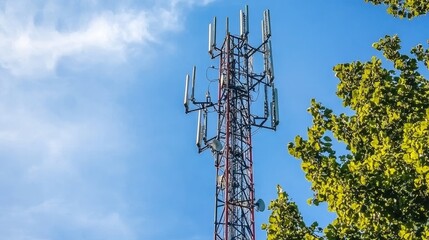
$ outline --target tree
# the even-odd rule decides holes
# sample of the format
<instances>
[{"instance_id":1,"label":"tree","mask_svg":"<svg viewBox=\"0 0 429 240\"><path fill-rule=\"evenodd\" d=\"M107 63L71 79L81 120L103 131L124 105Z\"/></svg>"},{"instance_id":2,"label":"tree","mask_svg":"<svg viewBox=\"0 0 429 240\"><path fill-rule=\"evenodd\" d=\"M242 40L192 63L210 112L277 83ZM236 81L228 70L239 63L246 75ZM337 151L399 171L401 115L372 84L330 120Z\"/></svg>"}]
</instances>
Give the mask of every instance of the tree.
<instances>
[{"instance_id":1,"label":"tree","mask_svg":"<svg viewBox=\"0 0 429 240\"><path fill-rule=\"evenodd\" d=\"M388 13L394 15L392 16L403 18L403 17L411 19L412 18L417 16L426 14L429 10L429 4L428 0L365 0L365 2L370 2L374 4L375 5L384 4L388 5L387 13L388 11Z\"/></svg>"},{"instance_id":2,"label":"tree","mask_svg":"<svg viewBox=\"0 0 429 240\"><path fill-rule=\"evenodd\" d=\"M269 219L270 224L263 224L262 228L267 231L268 240L284 239L293 240L299 240L306 239L311 240L322 239L317 235L321 233L322 229L318 227L317 221L312 224L309 228L305 223L299 211L297 206L294 202L290 201L287 193L278 185L277 190L278 198L270 203L269 208L273 211Z\"/></svg>"},{"instance_id":3,"label":"tree","mask_svg":"<svg viewBox=\"0 0 429 240\"><path fill-rule=\"evenodd\" d=\"M337 95L342 101L343 105L350 108L355 114L335 114L332 110L313 100L309 111L313 119L313 124L308 130L308 140L298 136L288 146L289 153L302 161L301 166L311 184L315 196L309 201L315 205L326 201L329 210L337 214L337 218L323 230L323 235L318 233L316 223L308 227L304 224L295 204L288 200L287 194L279 192L278 199L272 201L269 207L272 211L268 224L262 226L267 231L268 239L429 239L429 83L418 71L419 66L429 68L429 50L420 45L412 49L410 56L400 53L400 39L396 36L387 36L372 44L374 48L382 52L384 57L393 63L394 70L383 69L381 59L374 57L368 62L355 62L336 65L333 69L339 81ZM332 138L345 145L348 152L343 154L336 154Z\"/></svg>"}]
</instances>

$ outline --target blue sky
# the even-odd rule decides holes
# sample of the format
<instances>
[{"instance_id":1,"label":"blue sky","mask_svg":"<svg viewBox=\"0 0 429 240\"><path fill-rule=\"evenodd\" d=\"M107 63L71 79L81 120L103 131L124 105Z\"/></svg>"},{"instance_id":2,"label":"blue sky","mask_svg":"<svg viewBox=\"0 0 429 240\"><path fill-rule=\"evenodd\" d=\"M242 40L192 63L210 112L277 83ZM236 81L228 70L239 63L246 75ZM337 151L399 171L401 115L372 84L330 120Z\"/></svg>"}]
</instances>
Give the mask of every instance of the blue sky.
<instances>
[{"instance_id":1,"label":"blue sky","mask_svg":"<svg viewBox=\"0 0 429 240\"><path fill-rule=\"evenodd\" d=\"M332 68L335 64L359 60L365 61L378 54L370 45L386 34L400 34L405 50L420 42L426 43L428 18L419 18L413 21L395 19L385 13L385 7L375 7L360 0L298 1L284 0L260 1L195 0L129 0L119 1L83 0L69 1L39 0L35 1L1 0L0 5L0 182L0 235L2 239L17 240L118 239L199 240L212 238L214 203L214 166L210 153L198 154L195 145L196 115L185 115L183 107L184 77L196 64L200 70L216 64L207 55L207 27L213 16L218 16L218 40L222 35L224 18L230 15L231 31L238 32L238 12L246 4L250 4L250 41L259 44L261 12L268 7L271 11L273 51L280 108L280 125L276 133L261 129L254 137L254 164L256 196L268 202L276 196L276 185L280 183L300 207L307 222L318 220L324 227L334 216L323 207L310 207L305 202L311 195L310 186L301 172L299 162L287 154L286 145L298 134L304 135L312 120L306 112L312 97L339 112L344 111L335 95L336 83ZM200 74L197 83L202 95L207 83L204 74ZM257 227L268 219L269 212L257 213ZM257 239L264 239L265 233L258 229Z\"/></svg>"}]
</instances>

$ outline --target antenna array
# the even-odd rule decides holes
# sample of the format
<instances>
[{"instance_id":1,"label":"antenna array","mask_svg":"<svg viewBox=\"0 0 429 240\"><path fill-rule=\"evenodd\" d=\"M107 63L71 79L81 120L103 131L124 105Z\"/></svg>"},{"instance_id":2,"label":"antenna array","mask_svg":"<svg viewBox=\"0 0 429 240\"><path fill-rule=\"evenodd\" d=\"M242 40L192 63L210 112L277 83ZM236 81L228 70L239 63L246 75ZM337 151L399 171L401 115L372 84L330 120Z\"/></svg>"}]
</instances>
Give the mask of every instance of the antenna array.
<instances>
[{"instance_id":1,"label":"antenna array","mask_svg":"<svg viewBox=\"0 0 429 240\"><path fill-rule=\"evenodd\" d=\"M255 194L253 180L252 135L252 127L276 130L279 123L278 100L277 90L274 86L274 72L272 55L270 13L268 9L264 11L262 22L262 43L255 47L251 46L248 41L249 31L249 16L248 5L244 10L240 10L240 35L234 35L229 32L229 20L226 18L226 35L222 44L218 47L216 40L216 29L217 21L215 17L209 25L208 51L212 59L219 59L218 92L218 98L216 102L212 101L209 90L203 102L195 100L196 67L193 68L192 76L186 75L184 105L186 113L197 111L198 117L196 143L199 153L210 148L215 158L216 176L215 221L214 240L255 240L254 210L263 211L265 205L262 200L255 201ZM207 138L208 115L211 111L217 113L216 135ZM263 69L260 73L254 71L254 59L259 54L263 60Z\"/></svg>"}]
</instances>

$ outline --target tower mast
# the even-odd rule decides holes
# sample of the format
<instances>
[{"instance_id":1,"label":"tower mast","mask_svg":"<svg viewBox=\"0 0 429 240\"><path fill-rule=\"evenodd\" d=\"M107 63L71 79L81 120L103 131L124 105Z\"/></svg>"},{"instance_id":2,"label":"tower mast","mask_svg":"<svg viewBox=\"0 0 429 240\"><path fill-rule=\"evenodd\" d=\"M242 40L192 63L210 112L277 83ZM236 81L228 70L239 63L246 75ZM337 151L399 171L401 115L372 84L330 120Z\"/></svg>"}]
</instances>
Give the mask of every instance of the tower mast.
<instances>
[{"instance_id":1,"label":"tower mast","mask_svg":"<svg viewBox=\"0 0 429 240\"><path fill-rule=\"evenodd\" d=\"M189 74L186 78L184 104L186 113L198 111L198 120L196 144L200 153L207 149L211 149L215 159L216 176L215 195L214 240L255 240L255 221L254 210L263 211L264 205L262 200L255 201L255 194L253 172L252 143L252 128L265 128L275 130L279 122L278 113L277 90L274 86L274 74L272 61L270 15L269 10L264 11L262 23L262 43L256 47L251 46L248 41L249 31L249 20L248 5L244 10L240 10L240 35L234 35L229 32L229 22L226 18L226 35L221 46L217 48L216 41L216 17L209 26L209 53L212 59L219 59L218 91L217 102L213 102L208 90L205 101L197 101L194 96L196 79L196 70L194 66L191 83L191 94L189 98ZM208 112L216 112L218 119L215 137L207 138L208 118ZM253 66L253 60L259 53L263 69L259 72L255 72ZM192 102L193 108L189 108Z\"/></svg>"}]
</instances>

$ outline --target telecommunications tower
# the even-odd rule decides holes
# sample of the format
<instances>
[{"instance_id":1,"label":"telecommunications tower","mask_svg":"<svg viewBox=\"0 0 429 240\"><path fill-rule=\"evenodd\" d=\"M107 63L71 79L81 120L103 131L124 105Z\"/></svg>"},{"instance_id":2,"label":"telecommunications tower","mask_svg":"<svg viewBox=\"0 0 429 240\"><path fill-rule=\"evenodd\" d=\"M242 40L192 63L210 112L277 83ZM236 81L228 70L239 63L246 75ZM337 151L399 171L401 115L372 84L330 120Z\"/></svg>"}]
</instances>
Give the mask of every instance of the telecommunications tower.
<instances>
[{"instance_id":1,"label":"telecommunications tower","mask_svg":"<svg viewBox=\"0 0 429 240\"><path fill-rule=\"evenodd\" d=\"M208 51L212 59L219 58L219 67L210 67L219 71L215 80L217 84L217 101L213 101L209 89L205 95L205 99L201 101L195 100L196 67L193 68L192 76L186 75L184 103L186 113L197 111L198 115L196 144L200 153L209 148L214 155L216 172L215 185L215 213L214 222L215 226L214 235L214 240L255 240L255 223L254 210L263 212L265 205L262 200L255 201L255 194L253 172L252 145L252 129L265 128L275 130L279 122L277 90L274 86L274 77L271 42L270 11L264 10L262 21L262 43L256 47L249 45L249 18L248 5L244 10L240 10L240 16L239 35L234 35L229 32L229 20L226 18L226 35L221 45L217 45L216 38L216 16L209 25ZM216 113L217 123L212 137L208 137L208 127L209 113ZM261 70L257 69L259 63Z\"/></svg>"}]
</instances>

